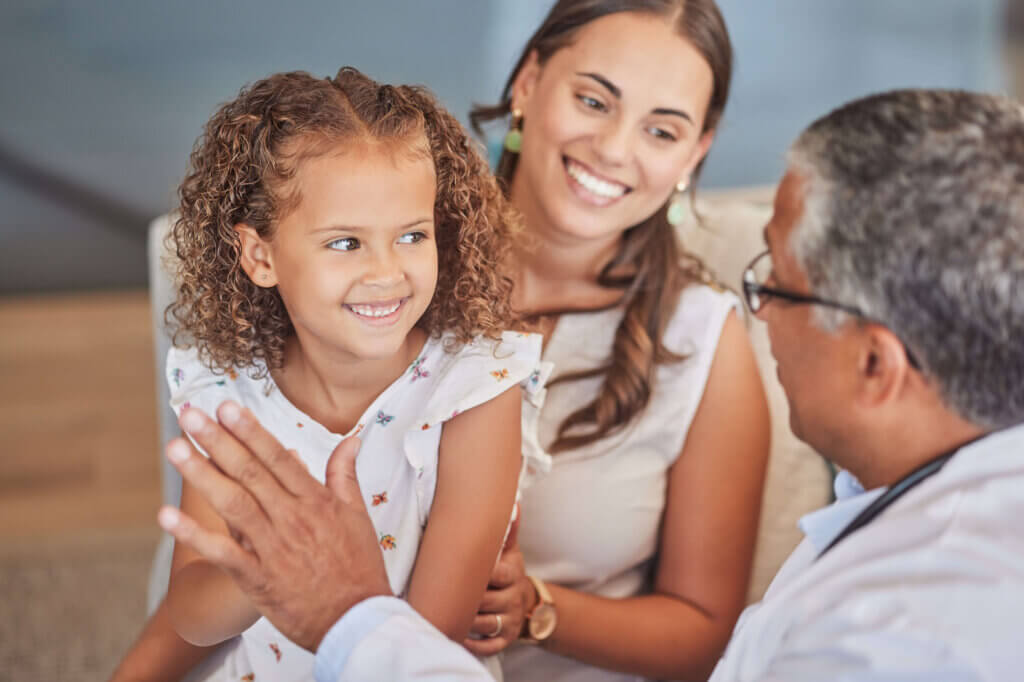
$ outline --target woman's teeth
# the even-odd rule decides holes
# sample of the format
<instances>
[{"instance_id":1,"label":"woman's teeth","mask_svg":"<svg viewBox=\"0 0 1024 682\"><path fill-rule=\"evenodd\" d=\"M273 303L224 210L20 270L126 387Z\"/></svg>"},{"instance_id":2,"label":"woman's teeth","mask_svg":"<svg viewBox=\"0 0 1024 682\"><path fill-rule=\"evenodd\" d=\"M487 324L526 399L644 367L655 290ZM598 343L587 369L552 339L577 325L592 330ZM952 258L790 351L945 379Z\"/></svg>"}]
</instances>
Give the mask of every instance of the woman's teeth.
<instances>
[{"instance_id":1,"label":"woman's teeth","mask_svg":"<svg viewBox=\"0 0 1024 682\"><path fill-rule=\"evenodd\" d=\"M385 317L395 312L400 306L402 302L398 302L385 306L361 305L349 305L348 307L356 313L362 316L379 318L380 317Z\"/></svg>"},{"instance_id":2,"label":"woman's teeth","mask_svg":"<svg viewBox=\"0 0 1024 682\"><path fill-rule=\"evenodd\" d=\"M581 185L590 192L599 196L607 198L618 198L625 194L627 190L625 186L603 180L592 175L585 170L581 166L569 160L566 165L568 174Z\"/></svg>"}]
</instances>

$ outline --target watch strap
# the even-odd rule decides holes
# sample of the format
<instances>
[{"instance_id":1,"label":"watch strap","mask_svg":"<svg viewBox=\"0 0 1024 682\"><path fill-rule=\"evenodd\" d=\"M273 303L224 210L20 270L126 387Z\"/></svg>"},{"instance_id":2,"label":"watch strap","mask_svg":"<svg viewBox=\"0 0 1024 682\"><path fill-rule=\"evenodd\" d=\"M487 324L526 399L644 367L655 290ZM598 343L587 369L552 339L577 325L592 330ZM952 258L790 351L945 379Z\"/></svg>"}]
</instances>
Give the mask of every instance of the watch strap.
<instances>
[{"instance_id":1,"label":"watch strap","mask_svg":"<svg viewBox=\"0 0 1024 682\"><path fill-rule=\"evenodd\" d=\"M539 599L538 604L534 606L534 610L541 603L554 604L553 598L545 583L536 577L531 575L526 575L533 585L538 595Z\"/></svg>"},{"instance_id":2,"label":"watch strap","mask_svg":"<svg viewBox=\"0 0 1024 682\"><path fill-rule=\"evenodd\" d=\"M525 633L519 640L528 644L540 644L542 640L535 639L530 633L530 621L539 607L543 605L547 605L554 609L554 601L552 596L545 583L541 580L531 575L526 576L533 586L538 596L538 600L526 617L524 629Z\"/></svg>"}]
</instances>

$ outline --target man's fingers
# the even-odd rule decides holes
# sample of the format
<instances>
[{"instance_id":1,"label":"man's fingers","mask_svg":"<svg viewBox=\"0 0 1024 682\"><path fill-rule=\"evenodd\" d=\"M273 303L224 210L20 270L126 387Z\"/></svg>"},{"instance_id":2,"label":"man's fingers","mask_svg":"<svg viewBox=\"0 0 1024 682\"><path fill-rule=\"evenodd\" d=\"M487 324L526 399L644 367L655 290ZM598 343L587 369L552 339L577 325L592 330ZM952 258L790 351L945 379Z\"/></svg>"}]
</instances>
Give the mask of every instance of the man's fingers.
<instances>
[{"instance_id":1,"label":"man's fingers","mask_svg":"<svg viewBox=\"0 0 1024 682\"><path fill-rule=\"evenodd\" d=\"M309 473L307 468L295 451L286 449L280 442L263 427L250 410L242 408L232 401L226 401L217 408L217 418L250 454L255 456L288 492L301 497L309 493L313 487L321 485Z\"/></svg>"},{"instance_id":2,"label":"man's fingers","mask_svg":"<svg viewBox=\"0 0 1024 682\"><path fill-rule=\"evenodd\" d=\"M340 443L331 454L326 467L326 485L339 499L348 504L353 504L357 501L365 505L356 475L356 459L361 443L357 437L351 436Z\"/></svg>"},{"instance_id":3,"label":"man's fingers","mask_svg":"<svg viewBox=\"0 0 1024 682\"><path fill-rule=\"evenodd\" d=\"M231 432L198 409L186 408L181 412L179 423L183 430L197 442L224 473L236 481L258 501L259 505L269 512L281 506L282 496L292 496L246 445ZM236 420L241 419L240 408L233 404ZM285 452L284 456L294 465L293 457Z\"/></svg>"},{"instance_id":4,"label":"man's fingers","mask_svg":"<svg viewBox=\"0 0 1024 682\"><path fill-rule=\"evenodd\" d=\"M195 451L191 443L183 438L177 438L170 441L166 448L167 458L181 474L183 478L199 492L233 530L249 537L265 533L269 521L263 509L245 488L220 471L207 459Z\"/></svg>"},{"instance_id":5,"label":"man's fingers","mask_svg":"<svg viewBox=\"0 0 1024 682\"><path fill-rule=\"evenodd\" d=\"M186 544L202 556L238 579L252 575L255 564L255 558L243 549L230 537L205 530L190 517L174 507L163 506L158 513L158 521L161 527L175 538L179 542Z\"/></svg>"}]
</instances>

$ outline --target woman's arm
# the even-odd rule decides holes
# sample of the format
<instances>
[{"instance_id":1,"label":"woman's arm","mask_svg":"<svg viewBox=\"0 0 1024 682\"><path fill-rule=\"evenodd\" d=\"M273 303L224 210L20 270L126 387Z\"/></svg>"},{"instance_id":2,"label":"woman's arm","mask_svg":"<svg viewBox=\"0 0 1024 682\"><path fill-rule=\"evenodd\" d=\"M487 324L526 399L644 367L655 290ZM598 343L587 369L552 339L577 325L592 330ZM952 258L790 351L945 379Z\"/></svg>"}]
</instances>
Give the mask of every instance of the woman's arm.
<instances>
[{"instance_id":1,"label":"woman's arm","mask_svg":"<svg viewBox=\"0 0 1024 682\"><path fill-rule=\"evenodd\" d=\"M681 453L670 472L652 593L628 599L609 599L548 583L558 611L558 627L543 646L552 651L593 665L656 678L706 680L724 648L745 601L755 543L771 431L766 400L749 340L738 318L730 314L722 332L705 391ZM524 576L512 571L488 591L480 611L510 613L513 622L525 601L527 613L538 600L536 593ZM487 640L466 643L476 653L494 653L492 642ZM488 626L490 616L482 615L477 629Z\"/></svg>"},{"instance_id":2,"label":"woman's arm","mask_svg":"<svg viewBox=\"0 0 1024 682\"><path fill-rule=\"evenodd\" d=\"M550 585L560 622L545 648L592 664L658 678L706 679L723 650L744 604L750 576L770 441L770 424L765 395L748 337L734 313L725 322L704 394L681 453L670 471L652 594L615 601Z\"/></svg>"},{"instance_id":3,"label":"woman's arm","mask_svg":"<svg viewBox=\"0 0 1024 682\"><path fill-rule=\"evenodd\" d=\"M199 646L213 645L237 635L253 624L259 617L259 612L228 575L186 545L176 542L172 563L168 592L165 599L171 622L178 633L186 642ZM205 529L227 535L229 531L226 524L204 498L189 483L183 482L180 509Z\"/></svg>"},{"instance_id":4,"label":"woman's arm","mask_svg":"<svg viewBox=\"0 0 1024 682\"><path fill-rule=\"evenodd\" d=\"M491 400L467 411L446 422L441 436L437 486L428 522L410 581L407 597L410 605L449 638L461 643L468 633L497 557L512 514L521 462L521 392L517 386Z\"/></svg>"}]
</instances>

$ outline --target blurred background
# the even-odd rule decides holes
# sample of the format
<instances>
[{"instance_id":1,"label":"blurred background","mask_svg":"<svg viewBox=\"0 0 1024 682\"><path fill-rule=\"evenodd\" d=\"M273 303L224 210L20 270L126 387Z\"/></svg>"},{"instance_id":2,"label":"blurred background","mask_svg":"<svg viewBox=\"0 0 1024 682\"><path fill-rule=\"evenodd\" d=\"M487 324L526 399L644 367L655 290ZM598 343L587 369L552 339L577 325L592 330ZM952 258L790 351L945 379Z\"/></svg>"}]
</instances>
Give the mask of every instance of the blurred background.
<instances>
[{"instance_id":1,"label":"blurred background","mask_svg":"<svg viewBox=\"0 0 1024 682\"><path fill-rule=\"evenodd\" d=\"M427 84L463 122L472 102L494 102L522 45L547 11L551 0L457 0L352 2L300 0L285 6L270 0L88 3L69 0L6 0L0 7L0 305L0 597L0 676L18 680L105 679L143 621L145 583L157 535L153 518L161 497L157 417L156 367L147 287L146 228L154 217L170 209L192 145L212 111L245 84L275 71L301 69L328 76L347 63L383 81ZM812 119L851 98L882 89L907 86L953 87L1024 94L1024 0L720 0L738 54L733 94L704 178L705 187L726 188L770 184L778 179L787 143Z\"/></svg>"}]
</instances>

